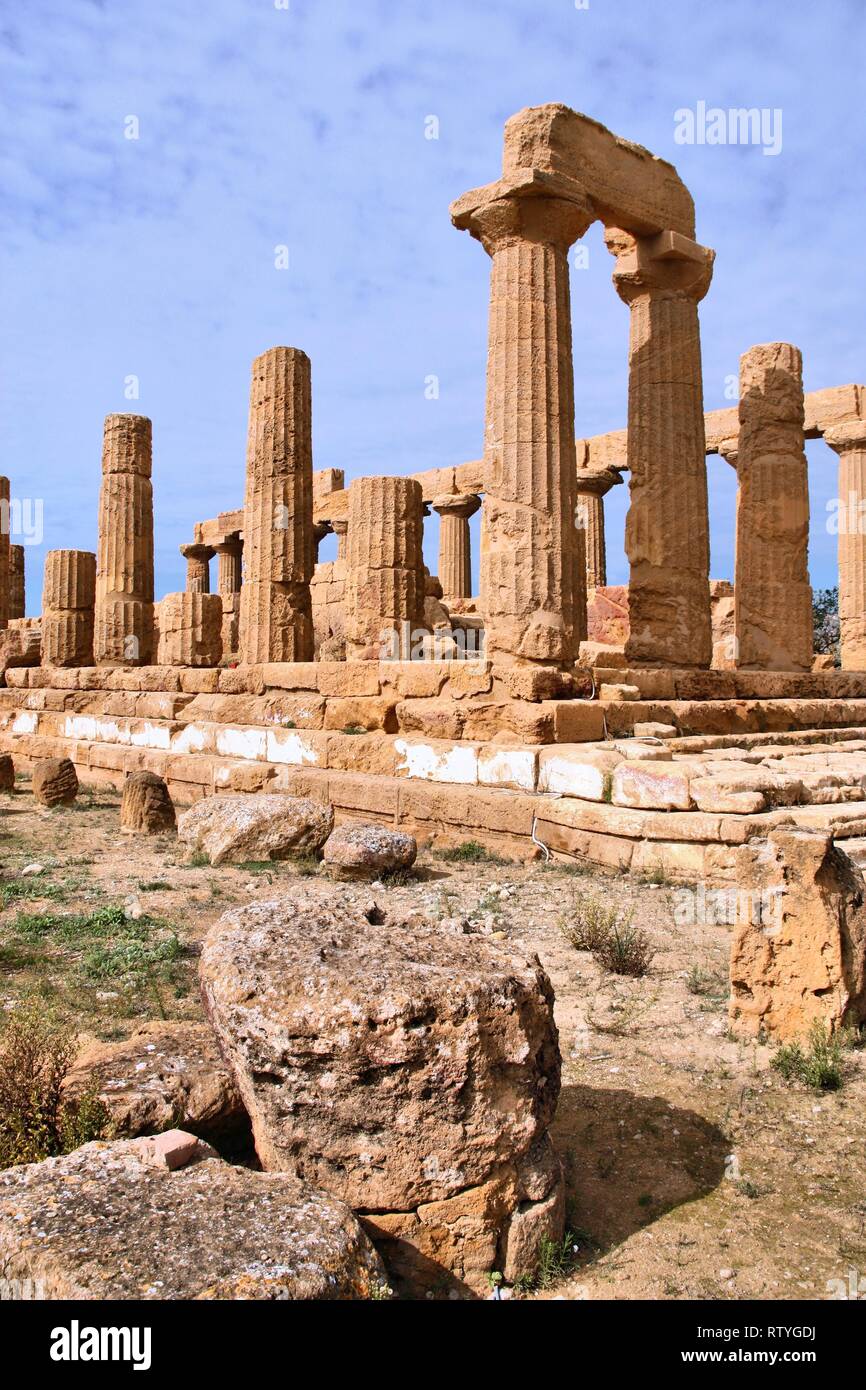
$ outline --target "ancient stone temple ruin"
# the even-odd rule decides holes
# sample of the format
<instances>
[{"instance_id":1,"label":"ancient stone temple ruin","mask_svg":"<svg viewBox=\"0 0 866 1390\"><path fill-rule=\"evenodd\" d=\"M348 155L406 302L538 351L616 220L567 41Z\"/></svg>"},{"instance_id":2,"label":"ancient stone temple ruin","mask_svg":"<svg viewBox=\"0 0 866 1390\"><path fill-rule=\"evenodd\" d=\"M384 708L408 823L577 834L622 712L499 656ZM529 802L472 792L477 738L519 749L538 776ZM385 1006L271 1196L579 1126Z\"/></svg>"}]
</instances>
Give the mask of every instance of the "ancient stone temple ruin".
<instances>
[{"instance_id":1,"label":"ancient stone temple ruin","mask_svg":"<svg viewBox=\"0 0 866 1390\"><path fill-rule=\"evenodd\" d=\"M522 854L564 854L602 865L726 883L779 826L828 834L856 858L866 837L866 526L839 528L840 670L813 654L806 440L823 437L838 456L839 494L855 512L865 496L866 386L845 385L804 393L802 348L785 342L743 346L739 407L703 412L699 304L712 290L714 252L698 240L693 198L671 165L560 104L522 110L506 123L501 174L453 202L450 217L489 257L490 289L486 401L482 457L412 474L393 458L382 476L350 478L340 469L315 470L311 434L315 367L299 345L269 347L252 364L245 481L238 466L239 509L190 524L186 589L154 603L152 453L160 434L143 416L111 415L105 421L95 554L53 550L46 560L41 649L21 637L20 560L0 544L0 622L7 624L0 746L24 759L68 755L82 774L120 784L131 770L162 774L179 804L221 791L290 790L331 805L338 821L369 818L440 843L470 835ZM621 314L629 417L622 431L586 438L576 420L568 250L597 220L612 256L611 314ZM710 577L707 456L718 455L738 472L734 582ZM607 587L604 497L627 479L628 586ZM424 568L424 526L439 524L438 575ZM336 558L317 563L318 545L336 535Z\"/></svg>"}]
</instances>

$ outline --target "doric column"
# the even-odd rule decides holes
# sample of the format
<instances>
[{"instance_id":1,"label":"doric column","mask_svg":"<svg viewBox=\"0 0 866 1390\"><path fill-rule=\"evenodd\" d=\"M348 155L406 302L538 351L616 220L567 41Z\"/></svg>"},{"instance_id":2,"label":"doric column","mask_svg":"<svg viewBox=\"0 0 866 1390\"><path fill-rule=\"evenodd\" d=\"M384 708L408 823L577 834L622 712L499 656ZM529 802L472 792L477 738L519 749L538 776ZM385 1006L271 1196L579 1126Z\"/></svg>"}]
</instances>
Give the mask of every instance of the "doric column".
<instances>
[{"instance_id":1,"label":"doric column","mask_svg":"<svg viewBox=\"0 0 866 1390\"><path fill-rule=\"evenodd\" d=\"M423 494L419 482L403 476L363 477L352 482L349 489L345 605L347 657L351 659L409 658L425 630L424 621L425 578L422 549Z\"/></svg>"},{"instance_id":2,"label":"doric column","mask_svg":"<svg viewBox=\"0 0 866 1390\"><path fill-rule=\"evenodd\" d=\"M481 586L488 655L502 664L532 662L567 667L575 661L585 597L578 559L575 476L576 466L568 249L596 216L581 187L566 175L528 168L463 196L450 209L454 225L478 238L492 259L489 321L484 469L484 505Z\"/></svg>"},{"instance_id":3,"label":"doric column","mask_svg":"<svg viewBox=\"0 0 866 1390\"><path fill-rule=\"evenodd\" d=\"M346 558L346 554L348 523L348 519L338 519L331 522L333 531L337 538L337 554L336 559L343 562Z\"/></svg>"},{"instance_id":4,"label":"doric column","mask_svg":"<svg viewBox=\"0 0 866 1390\"><path fill-rule=\"evenodd\" d=\"M186 592L191 593L210 593L210 574L209 563L215 552L215 548L199 543L190 543L179 546L180 552L186 561L187 565Z\"/></svg>"},{"instance_id":5,"label":"doric column","mask_svg":"<svg viewBox=\"0 0 866 1390\"><path fill-rule=\"evenodd\" d=\"M840 643L841 664L843 669L866 671L866 420L853 420L824 431L824 440L839 456L838 503L838 568Z\"/></svg>"},{"instance_id":6,"label":"doric column","mask_svg":"<svg viewBox=\"0 0 866 1390\"><path fill-rule=\"evenodd\" d=\"M440 517L438 577L442 588L445 603L472 597L470 532L469 519L481 507L481 499L475 494L444 495L435 499L432 505Z\"/></svg>"},{"instance_id":7,"label":"doric column","mask_svg":"<svg viewBox=\"0 0 866 1390\"><path fill-rule=\"evenodd\" d=\"M242 583L242 565L243 543L238 532L213 545L218 559L217 589L222 602L222 619L221 638L223 655L237 654L239 639L240 595Z\"/></svg>"},{"instance_id":8,"label":"doric column","mask_svg":"<svg viewBox=\"0 0 866 1390\"><path fill-rule=\"evenodd\" d=\"M315 560L314 555L310 361L304 352L294 348L276 346L255 359L252 370L244 514L245 576L241 591L240 652L244 663L308 661L314 657L310 586Z\"/></svg>"},{"instance_id":9,"label":"doric column","mask_svg":"<svg viewBox=\"0 0 866 1390\"><path fill-rule=\"evenodd\" d=\"M712 651L709 591L709 532L700 338L697 306L710 285L714 252L670 230L647 238L635 238L617 229L609 229L604 240L617 259L612 281L630 311L628 437L628 465L630 472L630 505L626 522L625 546L630 566L628 660L637 664L667 667L709 667Z\"/></svg>"},{"instance_id":10,"label":"doric column","mask_svg":"<svg viewBox=\"0 0 866 1390\"><path fill-rule=\"evenodd\" d=\"M587 591L606 585L606 550L604 505L603 498L612 487L623 482L621 475L614 468L594 469L587 467L578 467L576 477L578 527L583 532L586 557L586 585Z\"/></svg>"},{"instance_id":11,"label":"doric column","mask_svg":"<svg viewBox=\"0 0 866 1390\"><path fill-rule=\"evenodd\" d=\"M222 655L221 629L223 618L221 595L188 590L167 595L159 604L159 664L168 666L209 667L218 665Z\"/></svg>"},{"instance_id":12,"label":"doric column","mask_svg":"<svg viewBox=\"0 0 866 1390\"><path fill-rule=\"evenodd\" d=\"M46 667L78 667L93 665L94 611L96 587L96 557L94 553L74 550L53 550L45 556L41 627L41 662Z\"/></svg>"},{"instance_id":13,"label":"doric column","mask_svg":"<svg viewBox=\"0 0 866 1390\"><path fill-rule=\"evenodd\" d=\"M26 610L25 583L25 551L23 545L10 545L10 575L9 608L8 615L10 620L24 618Z\"/></svg>"},{"instance_id":14,"label":"doric column","mask_svg":"<svg viewBox=\"0 0 866 1390\"><path fill-rule=\"evenodd\" d=\"M10 481L6 476L0 476L0 630L7 627L10 614L10 554L11 548Z\"/></svg>"},{"instance_id":15,"label":"doric column","mask_svg":"<svg viewBox=\"0 0 866 1390\"><path fill-rule=\"evenodd\" d=\"M812 596L808 572L809 505L807 463L804 447L804 412L801 351L784 342L751 347L740 359L740 379L735 568L735 621L738 665L745 669L811 671L813 656Z\"/></svg>"},{"instance_id":16,"label":"doric column","mask_svg":"<svg viewBox=\"0 0 866 1390\"><path fill-rule=\"evenodd\" d=\"M99 499L94 654L97 665L145 665L151 662L153 637L153 510L151 477L152 461L152 425L148 418L130 414L112 414L105 418L102 463L103 479Z\"/></svg>"}]
</instances>

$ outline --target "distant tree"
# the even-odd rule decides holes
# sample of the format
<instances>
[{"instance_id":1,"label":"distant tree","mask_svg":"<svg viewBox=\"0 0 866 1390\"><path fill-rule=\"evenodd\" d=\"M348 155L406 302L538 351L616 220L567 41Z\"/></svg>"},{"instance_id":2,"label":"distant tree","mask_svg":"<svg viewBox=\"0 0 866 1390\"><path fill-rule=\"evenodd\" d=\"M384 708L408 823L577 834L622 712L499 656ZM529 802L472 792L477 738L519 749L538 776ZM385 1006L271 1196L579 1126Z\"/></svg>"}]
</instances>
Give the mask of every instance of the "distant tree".
<instances>
[{"instance_id":1,"label":"distant tree","mask_svg":"<svg viewBox=\"0 0 866 1390\"><path fill-rule=\"evenodd\" d=\"M813 619L814 649L816 653L833 654L836 665L840 665L839 645L840 633L838 609L838 587L813 590Z\"/></svg>"}]
</instances>

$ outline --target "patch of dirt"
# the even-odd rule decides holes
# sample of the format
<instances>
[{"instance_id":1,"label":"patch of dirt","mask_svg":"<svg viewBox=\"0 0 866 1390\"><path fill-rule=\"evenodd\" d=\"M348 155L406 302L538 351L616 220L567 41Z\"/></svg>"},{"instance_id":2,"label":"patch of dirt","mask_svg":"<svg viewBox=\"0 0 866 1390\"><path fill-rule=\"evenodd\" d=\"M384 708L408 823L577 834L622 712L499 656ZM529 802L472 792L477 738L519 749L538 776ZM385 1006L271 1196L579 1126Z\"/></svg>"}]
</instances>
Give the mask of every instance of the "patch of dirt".
<instances>
[{"instance_id":1,"label":"patch of dirt","mask_svg":"<svg viewBox=\"0 0 866 1390\"><path fill-rule=\"evenodd\" d=\"M464 862L422 852L417 879L370 887L323 881L310 864L188 865L175 838L119 835L119 795L106 787L82 791L74 808L41 813L21 778L16 792L0 801L0 1008L36 990L86 1037L124 1038L145 1018L201 1018L196 959L207 928L226 908L296 886L315 899L341 893L370 897L384 914L413 907L436 919L466 919L471 929L500 934L538 954L554 982L563 1061L563 1089L553 1135L567 1172L574 1269L528 1297L608 1299L826 1298L851 1269L866 1273L866 1053L846 1049L844 1085L835 1093L818 1093L785 1081L770 1067L771 1048L729 1039L726 1014L729 928L713 925L681 926L676 887L561 865ZM561 926L576 920L589 902L617 911L646 933L654 953L648 973L639 979L611 974L570 944Z\"/></svg>"}]
</instances>

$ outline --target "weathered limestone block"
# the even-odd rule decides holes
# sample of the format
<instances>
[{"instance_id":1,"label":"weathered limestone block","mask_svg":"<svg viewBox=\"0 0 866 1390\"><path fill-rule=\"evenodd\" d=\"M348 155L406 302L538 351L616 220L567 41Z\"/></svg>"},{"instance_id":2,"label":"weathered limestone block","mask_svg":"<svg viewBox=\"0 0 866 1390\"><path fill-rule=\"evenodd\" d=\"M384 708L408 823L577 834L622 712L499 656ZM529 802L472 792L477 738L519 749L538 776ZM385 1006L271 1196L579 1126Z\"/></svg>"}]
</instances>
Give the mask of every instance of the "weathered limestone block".
<instances>
[{"instance_id":1,"label":"weathered limestone block","mask_svg":"<svg viewBox=\"0 0 866 1390\"><path fill-rule=\"evenodd\" d=\"M245 663L311 660L314 654L310 586L315 562L311 417L311 373L309 357L297 348L275 347L256 358L252 368L244 513L244 554L245 572L240 601L240 652Z\"/></svg>"},{"instance_id":2,"label":"weathered limestone block","mask_svg":"<svg viewBox=\"0 0 866 1390\"><path fill-rule=\"evenodd\" d=\"M747 669L810 671L813 651L812 596L807 565L809 506L807 462L804 450L802 364L800 350L788 343L769 343L750 348L740 359L740 428L738 437L735 584L735 617L738 667Z\"/></svg>"},{"instance_id":3,"label":"weathered limestone block","mask_svg":"<svg viewBox=\"0 0 866 1390\"><path fill-rule=\"evenodd\" d=\"M11 545L10 480L4 476L0 476L0 630L6 629L10 616L11 576Z\"/></svg>"},{"instance_id":4,"label":"weathered limestone block","mask_svg":"<svg viewBox=\"0 0 866 1390\"><path fill-rule=\"evenodd\" d=\"M7 1280L39 1280L42 1297L54 1300L276 1300L368 1298L385 1283L385 1271L371 1243L345 1205L284 1175L259 1173L221 1161L199 1140L182 1167L172 1172L157 1139L122 1139L88 1143L66 1156L0 1171L0 1262Z\"/></svg>"},{"instance_id":5,"label":"weathered limestone block","mask_svg":"<svg viewBox=\"0 0 866 1390\"><path fill-rule=\"evenodd\" d=\"M204 852L213 866L229 861L281 859L296 853L316 853L322 848L333 828L333 811L329 806L304 798L281 794L264 794L233 796L221 795L204 798L182 814L177 825L178 837L192 852Z\"/></svg>"},{"instance_id":6,"label":"weathered limestone block","mask_svg":"<svg viewBox=\"0 0 866 1390\"><path fill-rule=\"evenodd\" d=\"M839 456L838 493L838 545L840 652L842 669L866 671L866 420L853 420L824 431L824 440Z\"/></svg>"},{"instance_id":7,"label":"weathered limestone block","mask_svg":"<svg viewBox=\"0 0 866 1390\"><path fill-rule=\"evenodd\" d=\"M580 745L553 745L540 750L537 790L541 793L561 795L598 802L610 801L613 772L622 760L620 753L598 750L581 750Z\"/></svg>"},{"instance_id":8,"label":"weathered limestone block","mask_svg":"<svg viewBox=\"0 0 866 1390\"><path fill-rule=\"evenodd\" d=\"M421 486L413 479L395 476L357 478L349 486L345 603L346 656L349 660L384 659L410 659L415 646L428 634L424 618L426 576L423 560L423 496Z\"/></svg>"},{"instance_id":9,"label":"weathered limestone block","mask_svg":"<svg viewBox=\"0 0 866 1390\"><path fill-rule=\"evenodd\" d=\"M612 773L611 794L612 803L617 806L664 810L687 810L691 809L690 781L691 775L700 775L697 765L664 760L660 762L626 759L617 766Z\"/></svg>"},{"instance_id":10,"label":"weathered limestone block","mask_svg":"<svg viewBox=\"0 0 866 1390\"><path fill-rule=\"evenodd\" d=\"M417 843L412 835L375 824L366 825L350 823L337 827L326 842L323 852L323 864L330 877L349 879L374 879L384 872L410 868L417 856Z\"/></svg>"},{"instance_id":11,"label":"weathered limestone block","mask_svg":"<svg viewBox=\"0 0 866 1390\"><path fill-rule=\"evenodd\" d=\"M535 662L567 666L574 662L580 640L586 636L585 549L579 545L568 249L593 221L595 210L575 177L527 168L514 170L497 183L467 193L451 206L452 223L480 241L492 260L489 320L481 561L481 594L486 623L487 654L498 663Z\"/></svg>"},{"instance_id":12,"label":"weathered limestone block","mask_svg":"<svg viewBox=\"0 0 866 1390\"><path fill-rule=\"evenodd\" d=\"M93 665L94 611L96 587L96 557L94 553L74 550L54 550L47 553L45 558L41 625L42 641L41 651L43 664L50 667L82 667Z\"/></svg>"},{"instance_id":13,"label":"weathered limestone block","mask_svg":"<svg viewBox=\"0 0 866 1390\"><path fill-rule=\"evenodd\" d=\"M25 550L24 545L10 545L10 561L9 620L24 619L26 609L25 590Z\"/></svg>"},{"instance_id":14,"label":"weathered limestone block","mask_svg":"<svg viewBox=\"0 0 866 1390\"><path fill-rule=\"evenodd\" d=\"M167 595L159 604L159 635L158 664L166 666L212 667L218 665L222 655L223 603L219 594L188 590Z\"/></svg>"},{"instance_id":15,"label":"weathered limestone block","mask_svg":"<svg viewBox=\"0 0 866 1390\"><path fill-rule=\"evenodd\" d=\"M119 1138L158 1133L175 1125L213 1143L239 1142L249 1134L249 1122L231 1073L221 1056L212 1029L205 1023L174 1021L149 1021L137 1027L129 1039L118 1042L92 1042L79 1054L64 1086L64 1093L73 1101L93 1087L109 1113L113 1134Z\"/></svg>"},{"instance_id":16,"label":"weathered limestone block","mask_svg":"<svg viewBox=\"0 0 866 1390\"><path fill-rule=\"evenodd\" d=\"M126 832L152 834L174 831L176 823L175 809L165 781L157 774L144 770L130 773L124 782L120 813L121 829Z\"/></svg>"},{"instance_id":17,"label":"weathered limestone block","mask_svg":"<svg viewBox=\"0 0 866 1390\"><path fill-rule=\"evenodd\" d=\"M152 659L153 623L153 558L152 427L149 418L128 414L114 414L105 418L102 464L103 477L99 501L97 562L94 631L94 655L97 665L149 665Z\"/></svg>"},{"instance_id":18,"label":"weathered limestone block","mask_svg":"<svg viewBox=\"0 0 866 1390\"><path fill-rule=\"evenodd\" d=\"M714 252L670 230L645 239L610 227L604 240L617 259L613 278L618 294L630 308L628 455L630 497L625 543L630 565L628 660L636 664L687 667L709 667L712 651L709 591L709 529L698 302L705 296L711 280Z\"/></svg>"},{"instance_id":19,"label":"weathered limestone block","mask_svg":"<svg viewBox=\"0 0 866 1390\"><path fill-rule=\"evenodd\" d=\"M72 761L67 758L48 758L36 761L32 775L32 791L35 799L39 804L50 808L59 805L69 805L75 801L79 786L78 778Z\"/></svg>"},{"instance_id":20,"label":"weathered limestone block","mask_svg":"<svg viewBox=\"0 0 866 1390\"><path fill-rule=\"evenodd\" d=\"M711 666L715 670L730 670L736 668L736 632L734 587L730 582L721 580L715 581L710 580L710 593L713 649Z\"/></svg>"},{"instance_id":21,"label":"weathered limestone block","mask_svg":"<svg viewBox=\"0 0 866 1390\"><path fill-rule=\"evenodd\" d=\"M729 1017L732 1030L744 1037L765 1033L778 1042L805 1037L815 1022L834 1030L847 1026L858 1027L866 1018L866 884L860 871L826 831L779 828L765 841L743 847L739 859L738 886L753 891L761 907L736 927L731 947L731 990Z\"/></svg>"},{"instance_id":22,"label":"weathered limestone block","mask_svg":"<svg viewBox=\"0 0 866 1390\"><path fill-rule=\"evenodd\" d=\"M552 1198L562 1182L559 1165L550 1152L546 1134L559 1092L560 1061L550 982L536 959L479 936L451 933L415 918L373 925L365 914L370 906L350 899L344 894L311 904L298 894L228 912L210 931L202 951L201 976L206 1006L235 1073L252 1124L258 1154L265 1169L293 1172L350 1204L400 1273L428 1285L443 1279L443 1270L477 1290L503 1250L512 1249L512 1276L534 1267L537 1253L508 1238L513 1215ZM561 1211L553 1202L536 1234L552 1236L561 1230Z\"/></svg>"},{"instance_id":23,"label":"weathered limestone block","mask_svg":"<svg viewBox=\"0 0 866 1390\"><path fill-rule=\"evenodd\" d=\"M15 780L15 771L13 759L9 753L0 754L0 792L8 793L14 790Z\"/></svg>"}]
</instances>

